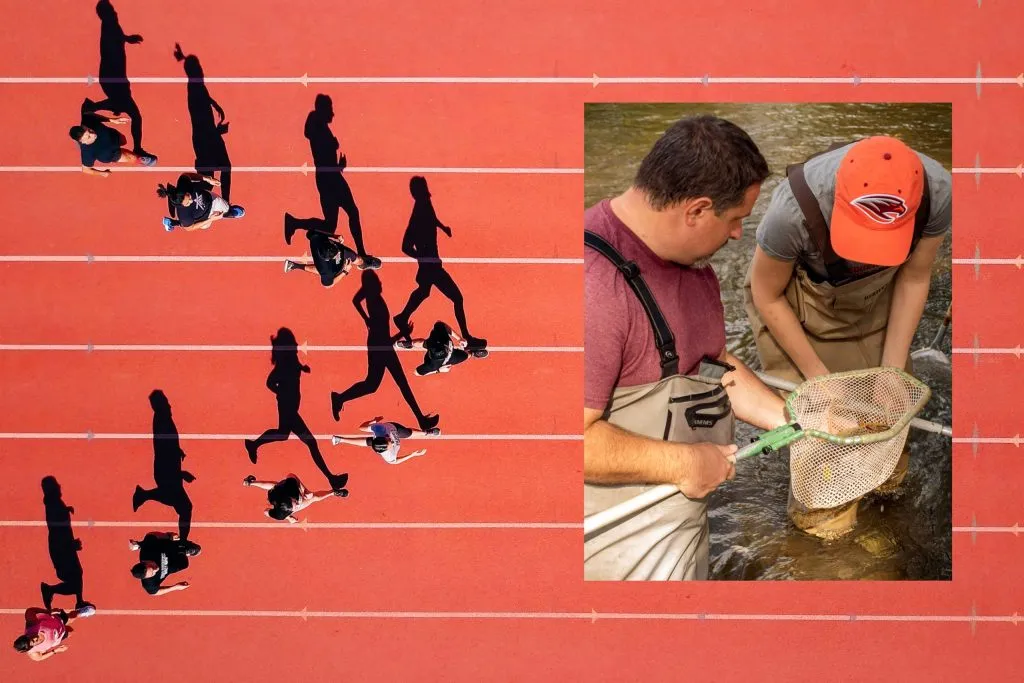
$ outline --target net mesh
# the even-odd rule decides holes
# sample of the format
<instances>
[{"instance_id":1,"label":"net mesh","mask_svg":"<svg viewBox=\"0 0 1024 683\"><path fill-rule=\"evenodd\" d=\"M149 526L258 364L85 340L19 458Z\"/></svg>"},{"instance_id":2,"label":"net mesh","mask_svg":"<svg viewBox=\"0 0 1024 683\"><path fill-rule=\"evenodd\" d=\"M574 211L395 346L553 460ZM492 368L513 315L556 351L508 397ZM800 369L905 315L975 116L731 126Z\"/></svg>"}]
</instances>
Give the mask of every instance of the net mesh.
<instances>
[{"instance_id":1,"label":"net mesh","mask_svg":"<svg viewBox=\"0 0 1024 683\"><path fill-rule=\"evenodd\" d=\"M786 404L792 418L808 435L790 446L790 477L794 497L809 509L828 509L847 503L875 489L891 476L907 439L910 421L931 397L928 387L901 370L894 368L873 368L865 370L837 373L809 380L790 395Z\"/></svg>"}]
</instances>

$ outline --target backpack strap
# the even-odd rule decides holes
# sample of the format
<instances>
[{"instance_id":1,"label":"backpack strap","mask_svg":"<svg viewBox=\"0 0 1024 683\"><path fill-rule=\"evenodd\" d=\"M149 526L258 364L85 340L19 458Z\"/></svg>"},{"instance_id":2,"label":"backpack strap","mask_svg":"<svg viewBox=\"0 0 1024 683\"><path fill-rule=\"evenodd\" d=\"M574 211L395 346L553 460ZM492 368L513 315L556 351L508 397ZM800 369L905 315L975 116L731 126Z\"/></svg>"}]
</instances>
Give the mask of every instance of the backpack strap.
<instances>
[{"instance_id":1,"label":"backpack strap","mask_svg":"<svg viewBox=\"0 0 1024 683\"><path fill-rule=\"evenodd\" d=\"M804 217L804 225L810 237L822 255L828 279L833 282L846 281L885 269L882 267L869 265L853 266L836 254L832 246L829 229L816 198L807 183L803 170L807 162L821 155L848 145L853 142L844 142L831 145L828 149L811 156L802 163L787 166L786 173L791 189ZM927 173L924 171L922 200L915 218L914 234L910 251L913 251L921 237L930 215L930 189Z\"/></svg>"},{"instance_id":2,"label":"backpack strap","mask_svg":"<svg viewBox=\"0 0 1024 683\"><path fill-rule=\"evenodd\" d=\"M639 299L652 326L661 362L662 379L678 374L678 356L676 352L673 335L654 297L640 273L638 266L633 261L626 261L618 251L602 237L590 231L585 231L585 245L593 249L611 261L622 274Z\"/></svg>"}]
</instances>

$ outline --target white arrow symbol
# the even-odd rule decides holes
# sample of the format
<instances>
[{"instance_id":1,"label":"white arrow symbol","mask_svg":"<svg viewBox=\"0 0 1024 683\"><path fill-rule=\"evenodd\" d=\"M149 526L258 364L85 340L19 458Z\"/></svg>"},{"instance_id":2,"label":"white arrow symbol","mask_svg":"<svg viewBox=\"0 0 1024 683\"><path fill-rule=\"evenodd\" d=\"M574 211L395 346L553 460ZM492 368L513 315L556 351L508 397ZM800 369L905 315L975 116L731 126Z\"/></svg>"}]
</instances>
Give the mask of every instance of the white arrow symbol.
<instances>
[{"instance_id":1,"label":"white arrow symbol","mask_svg":"<svg viewBox=\"0 0 1024 683\"><path fill-rule=\"evenodd\" d=\"M308 88L308 73L304 73L300 79L299 79L303 86Z\"/></svg>"},{"instance_id":2,"label":"white arrow symbol","mask_svg":"<svg viewBox=\"0 0 1024 683\"><path fill-rule=\"evenodd\" d=\"M301 167L301 173L305 176L309 175L308 174L308 166L306 162L303 162L302 166Z\"/></svg>"},{"instance_id":3,"label":"white arrow symbol","mask_svg":"<svg viewBox=\"0 0 1024 683\"><path fill-rule=\"evenodd\" d=\"M599 76L595 73L593 73L592 80L592 87L595 88L599 85L599 80L600 82Z\"/></svg>"}]
</instances>

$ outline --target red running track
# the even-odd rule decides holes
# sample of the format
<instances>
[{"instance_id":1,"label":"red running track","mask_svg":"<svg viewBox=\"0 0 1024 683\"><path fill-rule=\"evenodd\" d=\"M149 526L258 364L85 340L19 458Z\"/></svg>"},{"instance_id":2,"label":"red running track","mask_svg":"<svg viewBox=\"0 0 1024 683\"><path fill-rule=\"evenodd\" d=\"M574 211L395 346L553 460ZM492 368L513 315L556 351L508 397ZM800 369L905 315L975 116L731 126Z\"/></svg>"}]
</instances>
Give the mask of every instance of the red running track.
<instances>
[{"instance_id":1,"label":"red running track","mask_svg":"<svg viewBox=\"0 0 1024 683\"><path fill-rule=\"evenodd\" d=\"M566 440L442 440L408 443L429 455L392 468L367 450L320 443L330 467L350 472L351 496L307 509L308 524L267 526L260 493L239 486L246 473L269 479L294 471L315 488L322 482L298 440L265 447L253 468L238 437L255 436L276 420L273 396L263 387L270 351L62 351L0 349L0 493L0 626L14 640L24 607L39 604L38 582L51 581L39 481L49 474L60 480L82 548L86 595L101 612L75 629L67 652L41 665L9 650L0 659L0 680L117 681L178 676L214 680L678 680L1007 680L1024 665L1011 615L1019 612L1020 547L1011 534L955 535L953 583L941 585L583 585L579 563L579 443L580 353L500 351L442 377L409 378L423 409L440 412L446 435L562 435ZM315 216L320 210L313 178L295 170L312 161L301 129L317 92L329 93L368 247L383 258L397 257L412 204L408 191L409 169L449 167L463 172L427 172L436 211L455 233L439 239L442 258L578 259L584 101L953 100L957 113L956 164L1017 165L997 132L1020 117L1017 87L987 85L980 101L973 86L600 85L208 84L232 124L226 142L236 169L232 199L249 210L241 223L219 224L207 234L165 234L158 223L164 208L152 190L178 173L140 168L102 180L81 175L66 131L84 97L102 98L95 84L4 84L0 166L72 167L72 172L2 172L3 243L0 266L0 344L263 345L283 325L312 345L360 345L366 337L351 304L355 281L323 291L311 276L281 273L282 258L301 255L304 240L283 244L282 215ZM208 77L388 76L601 77L634 76L974 76L979 60L986 76L1013 76L1021 70L1014 42L1022 11L1014 4L961 2L935 13L931 2L862 3L821 10L820 2L770 0L742 10L734 3L450 2L328 3L312 0L155 4L118 1L121 24L146 40L127 49L129 76L181 77L173 43L198 56ZM580 347L580 269L574 264L451 263L448 268L463 290L471 329L495 346ZM183 576L194 583L188 591L151 599L129 575L128 538L173 527L173 512L153 502L132 513L132 487L152 485L151 413L146 397L156 387L168 394L194 483L187 486L195 509L192 535L205 549ZM90 6L49 0L7 7L8 37L0 43L0 78L96 76L99 22ZM330 417L328 394L363 376L366 356L356 350L309 353L301 413L318 435L347 431L377 413L408 421L409 413L388 376L377 394L349 404L338 424ZM1005 484L1024 474L1010 447L983 447L980 457L956 446L956 524L1010 525L1019 517L1019 491ZM144 143L166 167L190 166L193 158L184 84L134 84L133 92L145 118ZM969 331L1017 343L1020 325L988 308L986 290L1011 291L1018 282L1009 271L991 272L967 287ZM973 202L986 211L1017 179L988 176L980 189L958 177L957 215ZM388 262L380 274L392 314L401 308L414 284L414 265ZM957 385L958 410L982 411L987 386L976 373ZM31 263L33 256L174 257L170 262ZM435 293L414 317L422 332L437 316L452 320L451 304ZM1011 435L1013 416L1005 405L982 424L987 434ZM495 173L496 168L569 170L566 174ZM957 258L973 252L973 237L954 246ZM986 255L994 255L1002 241L984 233ZM980 617L1004 615L1004 621L968 623L972 610ZM88 431L142 438L76 438ZM975 235L978 226L961 221L958 235ZM263 263L231 262L237 256L274 258ZM971 372L968 359L957 358L957 373ZM409 373L416 355L400 355ZM8 438L35 432L51 439Z\"/></svg>"}]
</instances>

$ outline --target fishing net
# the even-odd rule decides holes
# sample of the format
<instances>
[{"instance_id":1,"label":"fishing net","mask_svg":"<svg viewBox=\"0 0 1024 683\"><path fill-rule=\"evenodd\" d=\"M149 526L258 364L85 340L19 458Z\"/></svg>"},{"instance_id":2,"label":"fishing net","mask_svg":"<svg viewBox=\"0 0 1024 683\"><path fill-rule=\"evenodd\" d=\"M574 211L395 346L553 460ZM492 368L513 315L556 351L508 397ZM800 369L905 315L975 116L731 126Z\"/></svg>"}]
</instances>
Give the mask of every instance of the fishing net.
<instances>
[{"instance_id":1,"label":"fishing net","mask_svg":"<svg viewBox=\"0 0 1024 683\"><path fill-rule=\"evenodd\" d=\"M891 476L907 439L911 421L931 397L928 387L900 369L886 367L836 373L810 380L799 386L787 399L786 404L791 420L798 423L805 436L790 445L790 473L793 496L809 509L829 509L854 500L877 488Z\"/></svg>"}]
</instances>

